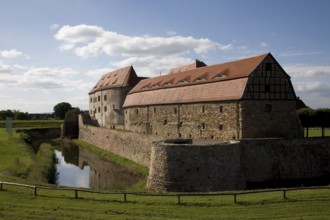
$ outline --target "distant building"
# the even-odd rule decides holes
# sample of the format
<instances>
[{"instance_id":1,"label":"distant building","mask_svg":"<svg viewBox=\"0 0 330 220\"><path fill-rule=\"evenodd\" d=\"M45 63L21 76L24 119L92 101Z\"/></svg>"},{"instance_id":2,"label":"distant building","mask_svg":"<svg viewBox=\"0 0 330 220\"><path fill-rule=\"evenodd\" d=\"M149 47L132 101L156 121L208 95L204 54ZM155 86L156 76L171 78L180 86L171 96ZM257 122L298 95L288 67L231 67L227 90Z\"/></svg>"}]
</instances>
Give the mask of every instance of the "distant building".
<instances>
[{"instance_id":1,"label":"distant building","mask_svg":"<svg viewBox=\"0 0 330 220\"><path fill-rule=\"evenodd\" d=\"M172 138L177 137L201 139L235 139L281 137L303 137L303 131L296 113L296 96L289 76L269 52L262 55L216 65L207 66L202 62L197 60L192 64L172 69L168 75L140 80L136 75L132 67L127 67L104 75L90 93L90 113L92 117L98 120L100 125L104 127L111 127L111 125L124 125L124 129L135 132L158 135ZM119 77L114 86L115 76Z\"/></svg>"}]
</instances>

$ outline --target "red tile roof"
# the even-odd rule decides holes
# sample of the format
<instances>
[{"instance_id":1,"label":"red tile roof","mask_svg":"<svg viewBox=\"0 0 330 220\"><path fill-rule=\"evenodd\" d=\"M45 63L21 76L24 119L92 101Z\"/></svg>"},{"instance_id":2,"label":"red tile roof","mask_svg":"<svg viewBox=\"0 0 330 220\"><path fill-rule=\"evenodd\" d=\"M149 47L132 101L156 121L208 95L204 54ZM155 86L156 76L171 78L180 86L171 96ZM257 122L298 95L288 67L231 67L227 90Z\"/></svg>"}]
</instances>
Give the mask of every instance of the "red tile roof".
<instances>
[{"instance_id":1,"label":"red tile roof","mask_svg":"<svg viewBox=\"0 0 330 220\"><path fill-rule=\"evenodd\" d=\"M213 101L232 100L236 100L242 97L247 82L247 78L255 69L269 54L262 54L262 55L216 65L201 67L185 71L178 74L172 74L141 80L129 93L125 100L124 107L135 106L161 104L180 103Z\"/></svg>"},{"instance_id":2,"label":"red tile roof","mask_svg":"<svg viewBox=\"0 0 330 220\"><path fill-rule=\"evenodd\" d=\"M177 67L170 70L169 74L174 74L184 72L186 71L195 69L201 67L207 66L204 62L197 60L196 59L194 63L183 66Z\"/></svg>"},{"instance_id":3,"label":"red tile roof","mask_svg":"<svg viewBox=\"0 0 330 220\"><path fill-rule=\"evenodd\" d=\"M90 94L91 94L97 91L114 88L121 87L126 87L130 86L132 87L136 85L140 80L141 78L137 77L137 76L132 66L128 66L105 74L104 74L89 93Z\"/></svg>"}]
</instances>

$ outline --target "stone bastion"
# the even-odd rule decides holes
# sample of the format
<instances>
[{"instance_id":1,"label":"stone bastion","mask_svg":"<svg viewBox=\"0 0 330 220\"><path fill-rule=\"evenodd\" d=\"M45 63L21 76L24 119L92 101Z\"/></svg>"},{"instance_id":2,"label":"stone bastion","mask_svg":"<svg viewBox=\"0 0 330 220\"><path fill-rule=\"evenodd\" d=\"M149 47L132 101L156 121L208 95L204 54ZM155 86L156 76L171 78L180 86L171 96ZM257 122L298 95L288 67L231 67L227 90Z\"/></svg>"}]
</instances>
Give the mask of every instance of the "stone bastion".
<instances>
[{"instance_id":1,"label":"stone bastion","mask_svg":"<svg viewBox=\"0 0 330 220\"><path fill-rule=\"evenodd\" d=\"M199 192L249 189L254 188L295 186L308 185L326 185L330 183L330 138L286 139L260 139L232 141L217 143L193 142L189 140L164 140L162 137L108 129L84 124L80 116L79 121L79 138L94 145L132 160L149 168L149 174L147 186L151 190L192 192Z\"/></svg>"}]
</instances>

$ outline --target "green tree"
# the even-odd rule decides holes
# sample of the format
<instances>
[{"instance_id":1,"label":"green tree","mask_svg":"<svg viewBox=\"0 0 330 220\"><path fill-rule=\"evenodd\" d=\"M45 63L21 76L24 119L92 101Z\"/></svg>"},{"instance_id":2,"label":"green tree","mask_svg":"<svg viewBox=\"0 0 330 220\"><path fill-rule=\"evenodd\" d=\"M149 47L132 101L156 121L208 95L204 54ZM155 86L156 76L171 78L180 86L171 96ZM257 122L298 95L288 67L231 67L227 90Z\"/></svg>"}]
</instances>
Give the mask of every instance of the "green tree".
<instances>
[{"instance_id":1,"label":"green tree","mask_svg":"<svg viewBox=\"0 0 330 220\"><path fill-rule=\"evenodd\" d=\"M81 110L77 107L75 107L66 112L65 117L66 122L68 120L77 120L78 116L81 112Z\"/></svg>"},{"instance_id":2,"label":"green tree","mask_svg":"<svg viewBox=\"0 0 330 220\"><path fill-rule=\"evenodd\" d=\"M12 119L14 115L12 111L10 110L1 110L0 113L0 120L6 120L6 117L12 117Z\"/></svg>"},{"instance_id":3,"label":"green tree","mask_svg":"<svg viewBox=\"0 0 330 220\"><path fill-rule=\"evenodd\" d=\"M317 126L316 115L316 111L314 109L308 108L303 108L298 110L298 114L303 127L306 128L306 137L308 137L309 133L309 128L311 127L315 127Z\"/></svg>"},{"instance_id":4,"label":"green tree","mask_svg":"<svg viewBox=\"0 0 330 220\"><path fill-rule=\"evenodd\" d=\"M326 127L330 127L330 109L322 108L316 110L316 120L317 126L322 128L322 137L324 137L325 133L325 129Z\"/></svg>"},{"instance_id":5,"label":"green tree","mask_svg":"<svg viewBox=\"0 0 330 220\"><path fill-rule=\"evenodd\" d=\"M65 102L61 102L54 106L54 115L56 118L63 119L65 118L65 114L70 110L72 109L72 107L70 103Z\"/></svg>"}]
</instances>

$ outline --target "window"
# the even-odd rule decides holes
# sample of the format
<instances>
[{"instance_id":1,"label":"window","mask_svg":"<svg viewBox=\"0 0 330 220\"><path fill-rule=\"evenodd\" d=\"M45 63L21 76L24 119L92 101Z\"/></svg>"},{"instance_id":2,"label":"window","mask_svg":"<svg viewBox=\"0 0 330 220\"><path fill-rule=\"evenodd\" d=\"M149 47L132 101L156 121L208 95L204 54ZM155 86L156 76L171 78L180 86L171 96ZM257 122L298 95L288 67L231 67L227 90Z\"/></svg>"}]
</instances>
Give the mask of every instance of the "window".
<instances>
[{"instance_id":1,"label":"window","mask_svg":"<svg viewBox=\"0 0 330 220\"><path fill-rule=\"evenodd\" d=\"M100 107L98 107L98 111L100 114Z\"/></svg>"},{"instance_id":2,"label":"window","mask_svg":"<svg viewBox=\"0 0 330 220\"><path fill-rule=\"evenodd\" d=\"M98 96L98 101L100 101L100 96Z\"/></svg>"},{"instance_id":3,"label":"window","mask_svg":"<svg viewBox=\"0 0 330 220\"><path fill-rule=\"evenodd\" d=\"M272 63L266 63L266 71L272 71Z\"/></svg>"},{"instance_id":4,"label":"window","mask_svg":"<svg viewBox=\"0 0 330 220\"><path fill-rule=\"evenodd\" d=\"M177 114L177 108L175 106L174 110L174 114Z\"/></svg>"},{"instance_id":5,"label":"window","mask_svg":"<svg viewBox=\"0 0 330 220\"><path fill-rule=\"evenodd\" d=\"M272 105L270 104L266 104L265 109L266 112L271 112L272 110Z\"/></svg>"},{"instance_id":6,"label":"window","mask_svg":"<svg viewBox=\"0 0 330 220\"><path fill-rule=\"evenodd\" d=\"M115 104L114 103L112 107L113 107L114 110L115 108Z\"/></svg>"},{"instance_id":7,"label":"window","mask_svg":"<svg viewBox=\"0 0 330 220\"><path fill-rule=\"evenodd\" d=\"M138 114L138 109L136 109L135 112L135 114Z\"/></svg>"},{"instance_id":8,"label":"window","mask_svg":"<svg viewBox=\"0 0 330 220\"><path fill-rule=\"evenodd\" d=\"M223 124L219 124L218 129L219 127L219 129L221 132L224 128Z\"/></svg>"},{"instance_id":9,"label":"window","mask_svg":"<svg viewBox=\"0 0 330 220\"><path fill-rule=\"evenodd\" d=\"M125 110L125 114L127 114L127 110Z\"/></svg>"},{"instance_id":10,"label":"window","mask_svg":"<svg viewBox=\"0 0 330 220\"><path fill-rule=\"evenodd\" d=\"M164 119L163 124L164 125L168 124L167 123L167 119Z\"/></svg>"},{"instance_id":11,"label":"window","mask_svg":"<svg viewBox=\"0 0 330 220\"><path fill-rule=\"evenodd\" d=\"M265 92L270 92L270 85L265 85Z\"/></svg>"},{"instance_id":12,"label":"window","mask_svg":"<svg viewBox=\"0 0 330 220\"><path fill-rule=\"evenodd\" d=\"M222 113L223 111L223 106L220 106L219 108L219 112Z\"/></svg>"},{"instance_id":13,"label":"window","mask_svg":"<svg viewBox=\"0 0 330 220\"><path fill-rule=\"evenodd\" d=\"M203 128L201 129L206 129L206 127L205 123L202 123L201 127Z\"/></svg>"},{"instance_id":14,"label":"window","mask_svg":"<svg viewBox=\"0 0 330 220\"><path fill-rule=\"evenodd\" d=\"M154 106L154 110L153 108L154 113L156 113L156 108Z\"/></svg>"},{"instance_id":15,"label":"window","mask_svg":"<svg viewBox=\"0 0 330 220\"><path fill-rule=\"evenodd\" d=\"M91 104L93 100L91 97L90 100Z\"/></svg>"},{"instance_id":16,"label":"window","mask_svg":"<svg viewBox=\"0 0 330 220\"><path fill-rule=\"evenodd\" d=\"M107 95L104 95L104 101L107 101Z\"/></svg>"},{"instance_id":17,"label":"window","mask_svg":"<svg viewBox=\"0 0 330 220\"><path fill-rule=\"evenodd\" d=\"M205 106L203 105L201 110L203 114L204 112L205 114Z\"/></svg>"},{"instance_id":18,"label":"window","mask_svg":"<svg viewBox=\"0 0 330 220\"><path fill-rule=\"evenodd\" d=\"M107 106L104 106L104 112L107 112Z\"/></svg>"}]
</instances>

